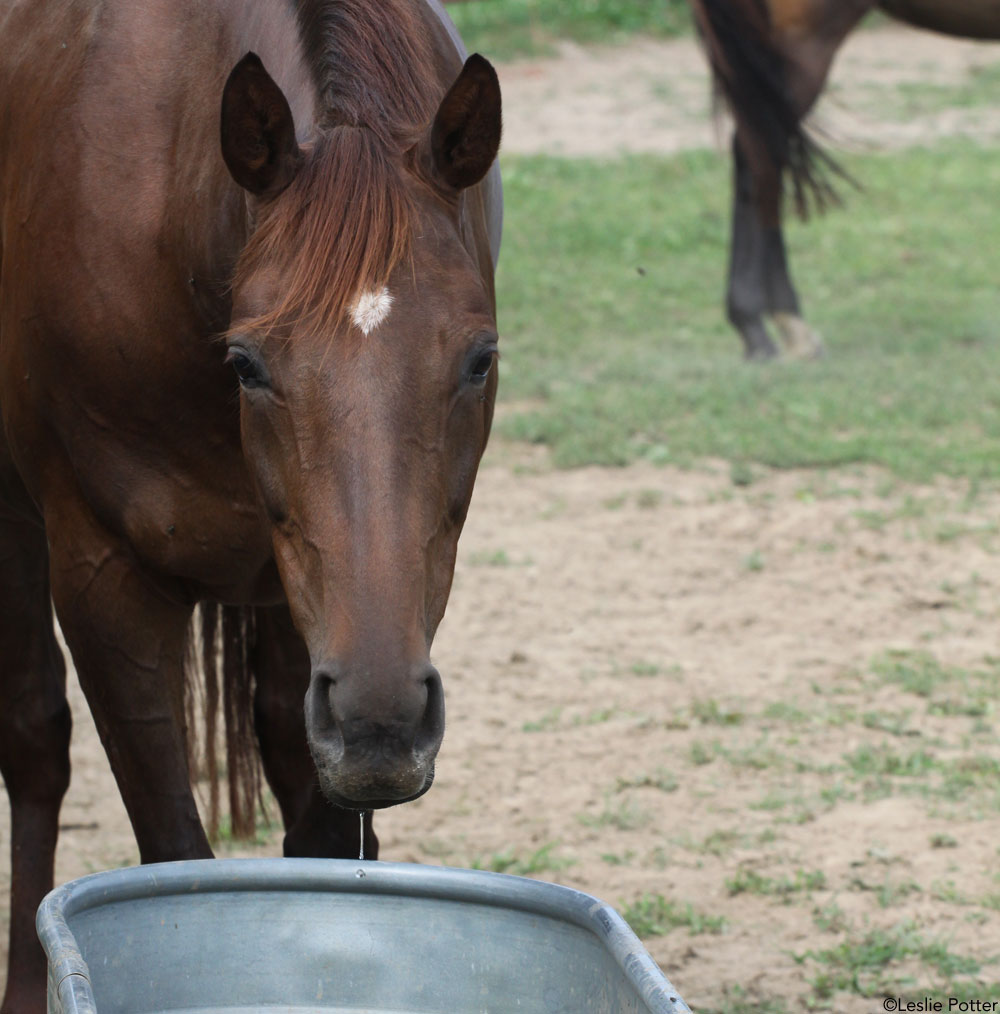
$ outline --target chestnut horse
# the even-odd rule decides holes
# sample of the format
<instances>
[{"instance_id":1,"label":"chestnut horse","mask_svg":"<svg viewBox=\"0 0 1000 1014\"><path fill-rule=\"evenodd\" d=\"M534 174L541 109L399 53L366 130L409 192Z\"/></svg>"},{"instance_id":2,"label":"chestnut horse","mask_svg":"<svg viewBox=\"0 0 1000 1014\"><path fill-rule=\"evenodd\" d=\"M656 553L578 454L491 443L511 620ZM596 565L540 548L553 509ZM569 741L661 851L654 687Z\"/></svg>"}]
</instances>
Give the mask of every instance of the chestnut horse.
<instances>
[{"instance_id":1,"label":"chestnut horse","mask_svg":"<svg viewBox=\"0 0 1000 1014\"><path fill-rule=\"evenodd\" d=\"M1000 0L689 0L705 44L715 84L733 111L736 127L733 143L734 192L727 306L729 320L740 333L748 359L768 359L780 353L764 322L771 317L787 356L809 358L823 353L821 337L803 320L787 262L781 222L783 181L788 174L796 207L804 215L811 198L821 207L832 195L829 170L837 171L833 162L819 151L803 129L803 120L822 91L837 49L865 15L875 8L915 26L957 36L1000 40Z\"/></svg>"},{"instance_id":2,"label":"chestnut horse","mask_svg":"<svg viewBox=\"0 0 1000 1014\"><path fill-rule=\"evenodd\" d=\"M68 784L70 723L63 662L53 629L54 607L128 812L143 862L211 856L190 784L185 676L195 608L227 616L219 637L209 624L204 654L212 661L223 643L226 709L239 714L237 675L252 670L257 682L252 705L263 768L283 813L286 855L358 855L358 813L418 797L429 788L444 727L443 684L428 655L448 597L459 535L491 424L497 380L494 265L499 246L500 86L483 57L463 59L454 29L435 0L1 0L0 5L0 311L0 765L12 810L12 903L9 973L2 1014L33 1014L45 1008L45 967L33 926L35 908L52 883L60 801ZM377 847L367 824L367 855Z\"/></svg>"}]
</instances>

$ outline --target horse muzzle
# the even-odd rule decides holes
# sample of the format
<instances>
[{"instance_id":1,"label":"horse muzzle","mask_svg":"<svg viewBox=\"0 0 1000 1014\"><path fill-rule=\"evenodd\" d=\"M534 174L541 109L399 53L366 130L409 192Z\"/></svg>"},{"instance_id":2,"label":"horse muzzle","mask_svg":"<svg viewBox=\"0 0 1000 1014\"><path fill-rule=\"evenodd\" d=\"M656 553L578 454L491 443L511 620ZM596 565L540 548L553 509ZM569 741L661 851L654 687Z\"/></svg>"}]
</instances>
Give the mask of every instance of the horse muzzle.
<instances>
[{"instance_id":1,"label":"horse muzzle","mask_svg":"<svg viewBox=\"0 0 1000 1014\"><path fill-rule=\"evenodd\" d=\"M395 679L373 679L370 672L331 663L315 668L306 697L306 725L309 745L324 796L334 805L359 810L383 808L416 799L430 788L434 777L434 762L444 733L444 700L440 675L429 663L419 664Z\"/></svg>"}]
</instances>

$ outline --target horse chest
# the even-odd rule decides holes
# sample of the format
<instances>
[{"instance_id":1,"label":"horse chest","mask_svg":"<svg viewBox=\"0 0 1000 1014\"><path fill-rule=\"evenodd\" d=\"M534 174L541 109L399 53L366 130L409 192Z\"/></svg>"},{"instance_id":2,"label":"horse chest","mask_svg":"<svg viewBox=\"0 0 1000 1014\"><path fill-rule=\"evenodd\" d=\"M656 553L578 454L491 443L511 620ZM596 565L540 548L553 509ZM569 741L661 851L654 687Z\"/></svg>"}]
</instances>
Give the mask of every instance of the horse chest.
<instances>
[{"instance_id":1,"label":"horse chest","mask_svg":"<svg viewBox=\"0 0 1000 1014\"><path fill-rule=\"evenodd\" d=\"M126 542L147 571L181 581L191 589L192 598L210 594L226 601L253 602L281 601L280 588L266 576L273 571L271 539L261 519L251 488L239 464L219 460L214 467L214 475L200 469L185 470L179 463L165 468L145 455L137 459L114 461L115 476L109 480L109 470L93 469L82 483L84 495L102 524Z\"/></svg>"}]
</instances>

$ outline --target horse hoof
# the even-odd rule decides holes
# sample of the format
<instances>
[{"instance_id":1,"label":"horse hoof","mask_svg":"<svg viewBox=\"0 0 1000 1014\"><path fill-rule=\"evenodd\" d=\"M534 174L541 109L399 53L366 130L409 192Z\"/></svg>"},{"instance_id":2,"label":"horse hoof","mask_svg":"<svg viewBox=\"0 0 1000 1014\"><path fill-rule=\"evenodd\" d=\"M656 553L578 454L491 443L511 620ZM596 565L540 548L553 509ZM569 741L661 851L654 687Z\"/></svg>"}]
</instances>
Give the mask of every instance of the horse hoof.
<instances>
[{"instance_id":1,"label":"horse hoof","mask_svg":"<svg viewBox=\"0 0 1000 1014\"><path fill-rule=\"evenodd\" d=\"M746 349L744 357L744 361L748 363L768 363L775 362L780 356L779 349L773 348L764 348Z\"/></svg>"},{"instance_id":2,"label":"horse hoof","mask_svg":"<svg viewBox=\"0 0 1000 1014\"><path fill-rule=\"evenodd\" d=\"M774 322L778 330L786 358L800 360L813 360L821 358L826 354L825 345L820 335L798 315L787 313L774 314Z\"/></svg>"}]
</instances>

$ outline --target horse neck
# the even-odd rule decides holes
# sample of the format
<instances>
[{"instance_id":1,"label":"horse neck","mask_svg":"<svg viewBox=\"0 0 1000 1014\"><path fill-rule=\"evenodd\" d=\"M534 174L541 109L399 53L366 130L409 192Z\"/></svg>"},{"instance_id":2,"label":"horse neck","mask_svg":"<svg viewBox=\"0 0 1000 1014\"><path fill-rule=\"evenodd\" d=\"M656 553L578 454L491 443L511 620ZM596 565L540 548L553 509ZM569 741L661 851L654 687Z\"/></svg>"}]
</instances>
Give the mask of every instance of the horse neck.
<instances>
[{"instance_id":1,"label":"horse neck","mask_svg":"<svg viewBox=\"0 0 1000 1014\"><path fill-rule=\"evenodd\" d=\"M174 239L192 263L192 274L205 273L218 289L227 285L237 258L248 238L252 224L245 193L230 176L219 153L219 112L224 82L233 67L248 51L256 52L289 101L301 144L315 131L319 98L300 43L297 21L290 4L274 0L228 0L206 5L203 0L154 0L124 17L136 19L135 32L147 31L157 18L150 16L150 7L164 9L164 24L171 15L190 26L185 39L176 51L162 50L160 54L180 70L182 80L171 85L181 93L175 96L182 117L176 137L173 158L177 169L169 202L169 221ZM191 52L191 43L204 49L202 53ZM203 73L206 66L214 67L211 74Z\"/></svg>"}]
</instances>

